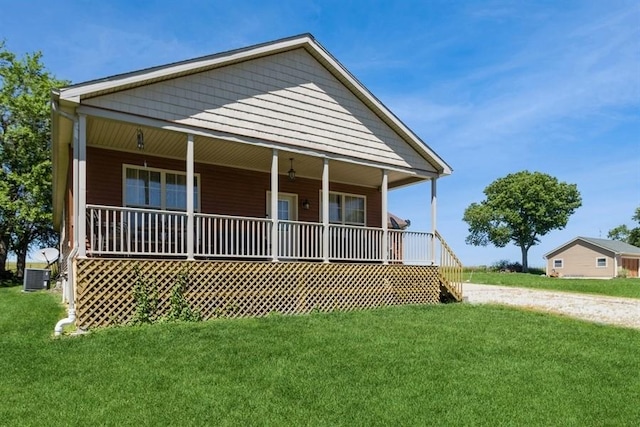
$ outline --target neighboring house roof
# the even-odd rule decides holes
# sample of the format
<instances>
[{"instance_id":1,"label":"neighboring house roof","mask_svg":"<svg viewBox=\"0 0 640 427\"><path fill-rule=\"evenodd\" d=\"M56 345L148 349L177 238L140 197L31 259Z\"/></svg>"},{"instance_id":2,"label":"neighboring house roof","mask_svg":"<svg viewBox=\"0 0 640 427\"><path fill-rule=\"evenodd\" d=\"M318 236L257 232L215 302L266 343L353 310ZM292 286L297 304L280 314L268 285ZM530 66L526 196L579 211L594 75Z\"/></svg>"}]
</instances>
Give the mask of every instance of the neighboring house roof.
<instances>
[{"instance_id":1,"label":"neighboring house roof","mask_svg":"<svg viewBox=\"0 0 640 427\"><path fill-rule=\"evenodd\" d=\"M577 241L582 241L593 245L599 247L616 255L622 255L627 256L640 257L640 248L621 241L611 240L598 238L582 237L579 236L551 251L545 254L543 258L547 258L551 255L558 252Z\"/></svg>"}]
</instances>

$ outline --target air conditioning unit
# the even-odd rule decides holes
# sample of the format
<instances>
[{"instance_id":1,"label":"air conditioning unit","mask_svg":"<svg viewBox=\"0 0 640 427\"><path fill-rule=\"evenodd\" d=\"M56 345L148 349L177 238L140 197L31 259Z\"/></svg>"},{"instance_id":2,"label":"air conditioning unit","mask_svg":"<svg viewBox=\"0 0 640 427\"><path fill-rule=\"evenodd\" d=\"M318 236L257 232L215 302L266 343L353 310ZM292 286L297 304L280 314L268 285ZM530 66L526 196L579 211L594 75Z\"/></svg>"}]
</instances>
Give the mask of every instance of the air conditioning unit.
<instances>
[{"instance_id":1,"label":"air conditioning unit","mask_svg":"<svg viewBox=\"0 0 640 427\"><path fill-rule=\"evenodd\" d=\"M48 289L49 285L50 275L50 271L47 269L40 269L28 268L24 270L23 289L25 291L32 291L39 290Z\"/></svg>"}]
</instances>

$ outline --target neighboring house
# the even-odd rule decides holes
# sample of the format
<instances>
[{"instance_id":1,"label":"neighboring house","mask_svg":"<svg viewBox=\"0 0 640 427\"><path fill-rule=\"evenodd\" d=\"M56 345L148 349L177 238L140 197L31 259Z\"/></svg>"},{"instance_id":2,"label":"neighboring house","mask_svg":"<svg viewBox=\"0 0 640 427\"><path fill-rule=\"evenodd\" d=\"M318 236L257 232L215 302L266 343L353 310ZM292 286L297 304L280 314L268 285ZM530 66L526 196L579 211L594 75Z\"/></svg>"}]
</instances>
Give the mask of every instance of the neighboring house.
<instances>
[{"instance_id":1,"label":"neighboring house","mask_svg":"<svg viewBox=\"0 0 640 427\"><path fill-rule=\"evenodd\" d=\"M188 301L206 317L262 315L272 311L291 313L408 303L436 302L443 296L461 299L461 265L436 230L436 180L453 172L446 162L399 120L310 35L302 35L255 46L82 83L53 91L52 104L54 223L61 232L63 267L66 271L65 294L69 302L69 315L56 328L75 321L81 328L128 320L136 308L132 295L133 283L142 278L158 286L162 309L166 309L172 285L180 272L189 275ZM430 181L430 194L425 194L424 209L431 212L431 231L406 231L408 223L387 214L388 192L394 188Z\"/></svg>"},{"instance_id":2,"label":"neighboring house","mask_svg":"<svg viewBox=\"0 0 640 427\"><path fill-rule=\"evenodd\" d=\"M623 242L597 238L577 237L544 255L546 259L546 271L549 276L553 271L563 277L601 277L612 278L618 276L620 268L627 270L629 277L640 277L640 248Z\"/></svg>"}]
</instances>

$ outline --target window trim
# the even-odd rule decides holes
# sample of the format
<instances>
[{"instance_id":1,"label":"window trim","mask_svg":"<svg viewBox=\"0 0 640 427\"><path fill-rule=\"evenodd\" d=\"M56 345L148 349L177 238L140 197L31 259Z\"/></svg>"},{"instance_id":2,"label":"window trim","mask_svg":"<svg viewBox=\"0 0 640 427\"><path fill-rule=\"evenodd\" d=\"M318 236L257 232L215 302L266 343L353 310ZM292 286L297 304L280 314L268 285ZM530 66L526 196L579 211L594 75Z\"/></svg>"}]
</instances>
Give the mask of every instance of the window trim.
<instances>
[{"instance_id":1,"label":"window trim","mask_svg":"<svg viewBox=\"0 0 640 427\"><path fill-rule=\"evenodd\" d=\"M292 207L290 214L296 219L291 219L288 221L298 221L299 216L298 202L299 204L298 194L294 193L278 192L278 201L280 201L282 196L284 196L283 199L289 199L293 201ZM266 202L265 206L266 213L265 218L271 218L271 190L266 190Z\"/></svg>"},{"instance_id":2,"label":"window trim","mask_svg":"<svg viewBox=\"0 0 640 427\"><path fill-rule=\"evenodd\" d=\"M358 198L363 199L364 203L364 214L363 223L349 223L345 221L344 210L342 213L342 218L340 222L333 222L329 221L329 224L338 225L348 226L367 227L367 196L365 195L352 193L332 191L329 191L329 195L339 195L342 200L342 205L343 210L345 205L344 200L344 196L350 197L354 197ZM322 222L322 213L323 209L322 202L322 190L320 190L319 205L320 206L319 213L319 221Z\"/></svg>"},{"instance_id":3,"label":"window trim","mask_svg":"<svg viewBox=\"0 0 640 427\"><path fill-rule=\"evenodd\" d=\"M166 175L169 174L181 175L186 177L186 171L141 166L123 163L122 166L122 206L139 209L162 210L180 212L186 212L186 205L185 210L172 208L167 208L166 203ZM161 202L160 207L140 205L127 205L127 169L157 172L160 173L160 180ZM201 179L199 173L194 173L194 177L196 181L196 191L194 203L194 212L200 212L201 206Z\"/></svg>"},{"instance_id":4,"label":"window trim","mask_svg":"<svg viewBox=\"0 0 640 427\"><path fill-rule=\"evenodd\" d=\"M561 259L553 259L553 267L554 269L563 268L564 264L563 259L559 258ZM560 265L558 266L557 267L556 262L559 262Z\"/></svg>"},{"instance_id":5,"label":"window trim","mask_svg":"<svg viewBox=\"0 0 640 427\"><path fill-rule=\"evenodd\" d=\"M607 268L608 264L608 262L607 257L596 257L596 268ZM599 265L599 261L602 260L604 260L604 265Z\"/></svg>"}]
</instances>

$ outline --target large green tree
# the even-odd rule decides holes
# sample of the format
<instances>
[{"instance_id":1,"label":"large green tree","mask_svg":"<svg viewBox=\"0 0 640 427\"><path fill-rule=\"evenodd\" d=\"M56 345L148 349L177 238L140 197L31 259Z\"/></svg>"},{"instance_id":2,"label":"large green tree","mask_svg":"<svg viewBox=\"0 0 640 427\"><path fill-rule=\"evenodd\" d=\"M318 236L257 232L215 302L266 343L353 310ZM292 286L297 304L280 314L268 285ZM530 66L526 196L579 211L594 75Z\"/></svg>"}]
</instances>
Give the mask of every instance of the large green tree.
<instances>
[{"instance_id":1,"label":"large green tree","mask_svg":"<svg viewBox=\"0 0 640 427\"><path fill-rule=\"evenodd\" d=\"M50 109L49 104L51 89L67 83L56 79L43 67L41 53L27 54L21 59L7 49L4 42L0 42L0 274L5 274L7 256L11 252L16 253L18 276L22 276L29 247L33 244L49 245L56 238L52 225L52 199L51 194L52 168L50 152Z\"/></svg>"},{"instance_id":2,"label":"large green tree","mask_svg":"<svg viewBox=\"0 0 640 427\"><path fill-rule=\"evenodd\" d=\"M497 247L504 247L511 242L521 248L523 272L528 270L528 250L539 242L539 238L552 230L565 228L569 218L581 204L581 197L576 185L559 182L555 177L539 172L521 171L496 180L484 189L486 199L479 203L473 203L465 210L463 220L469 224L469 234L465 240L469 245L486 246L491 243Z\"/></svg>"},{"instance_id":3,"label":"large green tree","mask_svg":"<svg viewBox=\"0 0 640 427\"><path fill-rule=\"evenodd\" d=\"M638 223L638 227L630 228L626 226L628 225L623 224L612 229L608 233L608 238L615 240L622 241L638 247L640 247L640 207L635 209L635 213L632 217L632 220Z\"/></svg>"}]
</instances>

